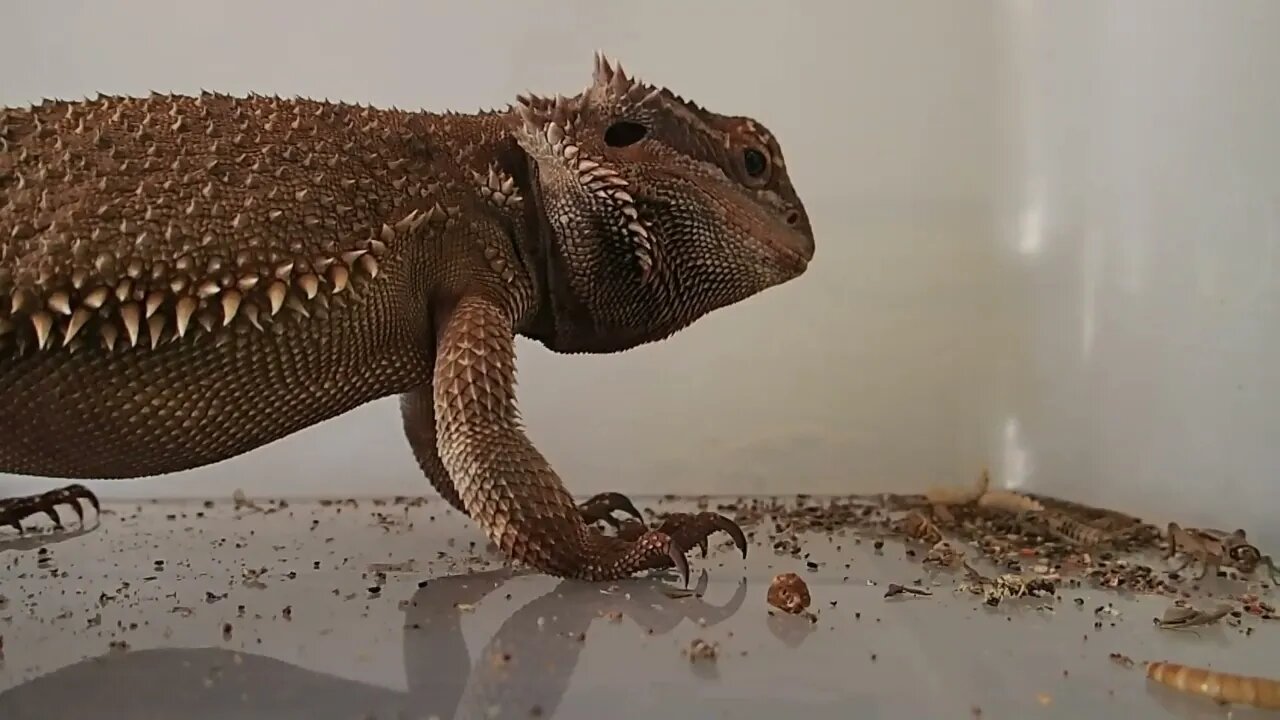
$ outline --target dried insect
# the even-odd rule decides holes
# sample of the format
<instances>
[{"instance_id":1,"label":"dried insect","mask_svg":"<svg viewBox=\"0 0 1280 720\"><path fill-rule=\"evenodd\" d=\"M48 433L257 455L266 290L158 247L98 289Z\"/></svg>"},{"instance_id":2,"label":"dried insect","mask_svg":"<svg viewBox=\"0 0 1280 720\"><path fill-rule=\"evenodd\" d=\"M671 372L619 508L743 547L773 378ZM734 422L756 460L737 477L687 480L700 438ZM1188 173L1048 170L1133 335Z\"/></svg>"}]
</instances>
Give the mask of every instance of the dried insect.
<instances>
[{"instance_id":1,"label":"dried insect","mask_svg":"<svg viewBox=\"0 0 1280 720\"><path fill-rule=\"evenodd\" d=\"M1280 681L1274 679L1221 672L1208 669L1164 661L1153 661L1146 664L1146 676L1150 679L1177 690L1210 698L1220 704L1241 704L1263 709L1280 709Z\"/></svg>"},{"instance_id":2,"label":"dried insect","mask_svg":"<svg viewBox=\"0 0 1280 720\"><path fill-rule=\"evenodd\" d=\"M1026 495L1007 490L992 490L983 494L977 501L979 507L1015 514L1030 513L1039 513L1045 511L1045 506L1037 500Z\"/></svg>"},{"instance_id":3,"label":"dried insect","mask_svg":"<svg viewBox=\"0 0 1280 720\"><path fill-rule=\"evenodd\" d=\"M1270 556L1262 554L1257 547L1248 542L1244 529L1237 529L1229 533L1214 528L1182 528L1177 522L1170 522L1167 529L1168 541L1167 559L1172 558L1180 552L1187 554L1187 559L1170 572L1178 573L1197 558L1202 564L1202 570L1196 579L1202 579L1214 572L1224 563L1248 577L1261 565L1267 565L1272 580L1276 582L1280 574Z\"/></svg>"},{"instance_id":4,"label":"dried insect","mask_svg":"<svg viewBox=\"0 0 1280 720\"><path fill-rule=\"evenodd\" d=\"M1045 511L1042 520L1052 533L1060 538L1077 545L1088 547L1100 545L1112 539L1112 534L1104 531L1085 522L1056 511Z\"/></svg>"},{"instance_id":5,"label":"dried insect","mask_svg":"<svg viewBox=\"0 0 1280 720\"><path fill-rule=\"evenodd\" d=\"M1116 510L1098 507L1053 496L1032 492L1023 492L1022 495L1039 502L1048 509L1074 517L1094 527L1109 531L1145 525L1140 518Z\"/></svg>"},{"instance_id":6,"label":"dried insect","mask_svg":"<svg viewBox=\"0 0 1280 720\"><path fill-rule=\"evenodd\" d=\"M64 527L55 507L62 504L70 505L83 525L84 521L84 510L80 503L81 499L87 501L97 513L101 511L99 500L93 492L82 484L72 484L37 495L0 499L0 526L10 526L17 530L19 534L26 534L21 521L31 516L43 513L48 516L59 531Z\"/></svg>"},{"instance_id":7,"label":"dried insect","mask_svg":"<svg viewBox=\"0 0 1280 720\"><path fill-rule=\"evenodd\" d=\"M961 487L953 486L937 486L927 489L924 494L925 500L934 507L943 506L968 505L973 503L986 494L990 483L989 472L985 468L974 485Z\"/></svg>"},{"instance_id":8,"label":"dried insect","mask_svg":"<svg viewBox=\"0 0 1280 720\"><path fill-rule=\"evenodd\" d=\"M932 545L940 542L943 538L941 531L922 513L918 511L912 511L895 523L896 530L913 539L928 543Z\"/></svg>"},{"instance_id":9,"label":"dried insect","mask_svg":"<svg viewBox=\"0 0 1280 720\"><path fill-rule=\"evenodd\" d=\"M987 603L991 605L998 604L999 600L1005 598L1038 597L1047 594L1053 594L1056 588L1052 580L1041 577L1026 577L1015 574L1002 574L996 578L996 582L993 591L998 598L992 603L992 592L988 593Z\"/></svg>"},{"instance_id":10,"label":"dried insect","mask_svg":"<svg viewBox=\"0 0 1280 720\"><path fill-rule=\"evenodd\" d=\"M1128 656L1117 652L1109 653L1109 659L1113 662L1127 669L1131 668L1135 666L1135 661Z\"/></svg>"},{"instance_id":11,"label":"dried insect","mask_svg":"<svg viewBox=\"0 0 1280 720\"><path fill-rule=\"evenodd\" d=\"M993 578L983 575L966 563L963 563L967 579L963 587L976 595L985 593L985 604L994 607L999 605L1005 598L1038 597L1055 592L1056 588L1054 581L1048 578L1037 576L1026 577L1018 574L1003 574Z\"/></svg>"},{"instance_id":12,"label":"dried insect","mask_svg":"<svg viewBox=\"0 0 1280 720\"><path fill-rule=\"evenodd\" d=\"M964 552L955 549L950 543L945 540L940 540L934 544L922 560L922 563L926 565L935 565L943 567L952 567L963 558Z\"/></svg>"},{"instance_id":13,"label":"dried insect","mask_svg":"<svg viewBox=\"0 0 1280 720\"><path fill-rule=\"evenodd\" d=\"M884 595L885 599L900 595L907 594L921 596L928 596L932 595L931 591L923 588L909 586L905 586L895 583L890 583Z\"/></svg>"},{"instance_id":14,"label":"dried insect","mask_svg":"<svg viewBox=\"0 0 1280 720\"><path fill-rule=\"evenodd\" d=\"M1183 605L1174 605L1168 608L1162 617L1154 620L1157 627L1164 629L1179 629L1213 624L1232 612L1233 608L1230 604L1223 603L1211 611L1203 611L1191 606Z\"/></svg>"},{"instance_id":15,"label":"dried insect","mask_svg":"<svg viewBox=\"0 0 1280 720\"><path fill-rule=\"evenodd\" d=\"M690 662L695 662L700 660L715 661L719 654L719 647L718 643L707 641L696 637L691 643L689 647L681 653L688 658Z\"/></svg>"}]
</instances>

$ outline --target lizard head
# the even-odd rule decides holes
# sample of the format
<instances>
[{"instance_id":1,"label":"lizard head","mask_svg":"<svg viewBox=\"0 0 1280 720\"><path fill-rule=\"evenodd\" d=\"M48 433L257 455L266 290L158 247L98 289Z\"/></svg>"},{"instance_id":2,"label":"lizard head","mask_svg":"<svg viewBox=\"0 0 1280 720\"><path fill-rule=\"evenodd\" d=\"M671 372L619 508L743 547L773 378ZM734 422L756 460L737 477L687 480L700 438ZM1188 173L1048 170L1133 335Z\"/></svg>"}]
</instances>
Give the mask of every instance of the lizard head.
<instances>
[{"instance_id":1,"label":"lizard head","mask_svg":"<svg viewBox=\"0 0 1280 720\"><path fill-rule=\"evenodd\" d=\"M564 352L612 352L663 339L716 309L735 303L802 275L815 250L808 215L789 178L779 144L769 130L752 118L727 116L705 110L666 89L638 82L598 53L592 83L579 96L547 98L523 95L508 115L511 131L528 158L531 189L542 228L541 265L545 287L542 328L528 334L554 350Z\"/></svg>"}]
</instances>

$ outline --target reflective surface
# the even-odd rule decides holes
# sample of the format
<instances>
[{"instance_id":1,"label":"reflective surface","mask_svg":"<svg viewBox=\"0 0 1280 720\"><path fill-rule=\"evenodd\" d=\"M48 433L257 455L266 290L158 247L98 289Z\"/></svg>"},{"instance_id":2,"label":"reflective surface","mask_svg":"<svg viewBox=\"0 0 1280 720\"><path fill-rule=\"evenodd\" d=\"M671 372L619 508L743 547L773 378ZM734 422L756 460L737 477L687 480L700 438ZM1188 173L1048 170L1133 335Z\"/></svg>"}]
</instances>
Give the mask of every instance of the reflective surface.
<instances>
[{"instance_id":1,"label":"reflective surface","mask_svg":"<svg viewBox=\"0 0 1280 720\"><path fill-rule=\"evenodd\" d=\"M714 545L709 559L692 558L698 596L674 599L662 579L638 579L606 586L563 581L502 570L475 530L437 502L414 507L366 502L325 507L298 503L274 512L183 504L114 505L96 530L22 553L3 552L7 604L0 613L5 662L0 667L0 714L5 720L191 718L391 720L401 718L771 718L799 712L806 718L970 717L975 705L983 718L1224 717L1216 706L1146 684L1140 668L1124 669L1108 658L1115 651L1141 660L1163 658L1249 673L1274 668L1275 622L1246 617L1242 627L1218 626L1193 633L1156 630L1151 623L1168 601L1090 590L1062 590L1060 599L1005 601L999 608L985 608L979 597L955 591L949 575L932 578L893 541L880 552L850 536L805 536L800 558L775 555L765 534L757 531L747 559ZM771 614L764 598L770 579L778 572L798 572L808 583L817 620ZM885 600L890 582L931 586L931 597ZM692 661L683 653L696 638L718 644L717 659ZM1111 603L1115 614L1094 610Z\"/></svg>"}]
</instances>

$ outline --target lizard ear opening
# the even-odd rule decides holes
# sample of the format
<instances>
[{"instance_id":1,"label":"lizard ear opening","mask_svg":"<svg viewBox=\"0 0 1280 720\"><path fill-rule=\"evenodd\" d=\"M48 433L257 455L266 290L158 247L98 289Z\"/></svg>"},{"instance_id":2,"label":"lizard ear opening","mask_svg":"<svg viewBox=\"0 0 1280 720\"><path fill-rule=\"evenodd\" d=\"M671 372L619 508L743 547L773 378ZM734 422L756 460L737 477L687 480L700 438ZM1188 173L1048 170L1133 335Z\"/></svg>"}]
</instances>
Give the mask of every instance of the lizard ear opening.
<instances>
[{"instance_id":1,"label":"lizard ear opening","mask_svg":"<svg viewBox=\"0 0 1280 720\"><path fill-rule=\"evenodd\" d=\"M630 146L643 139L648 133L648 128L641 124L633 121L619 121L609 125L604 134L604 140L607 145L617 148Z\"/></svg>"}]
</instances>

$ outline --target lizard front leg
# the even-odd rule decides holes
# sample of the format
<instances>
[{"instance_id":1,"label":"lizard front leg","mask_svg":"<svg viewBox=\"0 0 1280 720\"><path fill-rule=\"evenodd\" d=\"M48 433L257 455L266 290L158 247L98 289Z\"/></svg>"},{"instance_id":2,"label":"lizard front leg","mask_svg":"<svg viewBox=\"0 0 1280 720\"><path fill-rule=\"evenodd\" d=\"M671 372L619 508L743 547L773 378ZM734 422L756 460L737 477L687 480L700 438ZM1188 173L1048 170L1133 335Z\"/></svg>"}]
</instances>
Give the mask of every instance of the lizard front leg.
<instances>
[{"instance_id":1,"label":"lizard front leg","mask_svg":"<svg viewBox=\"0 0 1280 720\"><path fill-rule=\"evenodd\" d=\"M432 383L428 382L401 397L400 403L404 432L418 465L434 489L453 507L464 515L470 515L458 493L438 452Z\"/></svg>"},{"instance_id":2,"label":"lizard front leg","mask_svg":"<svg viewBox=\"0 0 1280 720\"><path fill-rule=\"evenodd\" d=\"M649 529L633 539L606 536L586 524L579 509L546 459L533 445L522 428L515 397L514 323L502 304L479 294L461 299L441 328L434 373L434 403L439 455L468 514L478 522L488 537L509 557L553 576L596 581L620 579L648 569L677 568L687 585L689 567L684 553L716 528L707 524L702 535L672 527L669 532ZM745 556L745 540L738 545Z\"/></svg>"},{"instance_id":3,"label":"lizard front leg","mask_svg":"<svg viewBox=\"0 0 1280 720\"><path fill-rule=\"evenodd\" d=\"M430 381L402 396L400 404L405 434L418 465L434 489L453 507L464 515L470 515L445 467L437 449L437 439L432 384ZM578 507L584 523L589 524L603 519L617 528L623 525L611 516L613 512L626 512L643 524L643 517L631 501L624 495L614 492L606 492L590 497Z\"/></svg>"},{"instance_id":4,"label":"lizard front leg","mask_svg":"<svg viewBox=\"0 0 1280 720\"><path fill-rule=\"evenodd\" d=\"M58 531L64 528L56 509L58 505L66 504L71 506L83 527L85 516L81 501L87 501L97 512L101 512L100 502L96 495L84 485L76 483L42 493L0 499L0 526L10 526L17 530L19 534L25 534L25 530L21 523L24 519L42 513L48 516Z\"/></svg>"}]
</instances>

